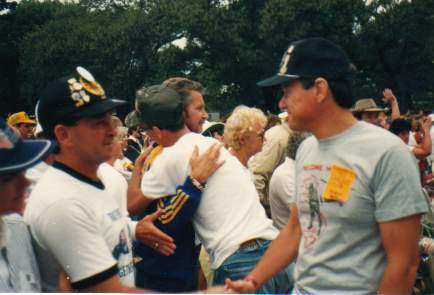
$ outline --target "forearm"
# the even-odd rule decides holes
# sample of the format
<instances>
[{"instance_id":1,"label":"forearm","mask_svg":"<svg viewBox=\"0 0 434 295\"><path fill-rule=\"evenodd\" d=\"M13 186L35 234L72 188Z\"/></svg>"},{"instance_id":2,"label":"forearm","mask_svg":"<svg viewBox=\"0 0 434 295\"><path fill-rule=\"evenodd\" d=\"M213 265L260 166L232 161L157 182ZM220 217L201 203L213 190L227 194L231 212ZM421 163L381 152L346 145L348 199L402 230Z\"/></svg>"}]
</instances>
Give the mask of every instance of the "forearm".
<instances>
[{"instance_id":1,"label":"forearm","mask_svg":"<svg viewBox=\"0 0 434 295\"><path fill-rule=\"evenodd\" d=\"M297 257L299 244L301 237L301 232L299 228L292 228L288 224L281 232L278 237L274 240L258 264L250 274L260 286L266 282L272 277L283 269Z\"/></svg>"},{"instance_id":2,"label":"forearm","mask_svg":"<svg viewBox=\"0 0 434 295\"><path fill-rule=\"evenodd\" d=\"M178 186L176 190L176 195L164 199L159 203L158 207L163 213L157 222L159 228L170 235L179 232L180 228L184 227L186 224L190 223L199 205L202 193L198 188L194 186L189 176L186 180L182 186Z\"/></svg>"},{"instance_id":3,"label":"forearm","mask_svg":"<svg viewBox=\"0 0 434 295\"><path fill-rule=\"evenodd\" d=\"M413 261L405 263L402 262L402 257L396 257L393 259L389 259L388 263L381 282L378 292L381 294L410 294L412 290L415 281L418 264L418 260L416 257Z\"/></svg>"},{"instance_id":4,"label":"forearm","mask_svg":"<svg viewBox=\"0 0 434 295\"><path fill-rule=\"evenodd\" d=\"M130 180L128 185L127 198L127 208L130 215L137 215L142 213L148 207L152 200L145 197L142 192L140 186L142 177L142 173L137 169L135 169Z\"/></svg>"},{"instance_id":5,"label":"forearm","mask_svg":"<svg viewBox=\"0 0 434 295\"><path fill-rule=\"evenodd\" d=\"M399 105L397 100L395 100L395 101L391 103L391 117L392 121L399 118L400 116L400 112Z\"/></svg>"},{"instance_id":6,"label":"forearm","mask_svg":"<svg viewBox=\"0 0 434 295\"><path fill-rule=\"evenodd\" d=\"M149 205L152 201L152 200L145 197L141 191L140 188L134 188L130 187L128 188L127 207L128 211L130 215L138 215L142 213Z\"/></svg>"},{"instance_id":7,"label":"forearm","mask_svg":"<svg viewBox=\"0 0 434 295\"><path fill-rule=\"evenodd\" d=\"M429 130L425 130L423 140L421 146L424 151L426 154L427 157L432 151L432 142Z\"/></svg>"}]
</instances>

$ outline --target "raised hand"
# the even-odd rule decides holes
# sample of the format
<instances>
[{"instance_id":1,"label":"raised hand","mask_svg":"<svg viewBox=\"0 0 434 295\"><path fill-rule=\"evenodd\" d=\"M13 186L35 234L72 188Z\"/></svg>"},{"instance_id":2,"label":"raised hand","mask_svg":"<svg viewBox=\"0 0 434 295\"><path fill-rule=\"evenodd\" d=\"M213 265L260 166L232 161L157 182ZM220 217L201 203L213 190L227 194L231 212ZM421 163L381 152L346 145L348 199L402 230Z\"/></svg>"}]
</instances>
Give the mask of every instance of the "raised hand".
<instances>
[{"instance_id":1,"label":"raised hand","mask_svg":"<svg viewBox=\"0 0 434 295\"><path fill-rule=\"evenodd\" d=\"M150 146L145 149L144 149L137 159L135 161L134 166L133 173L141 175L142 174L144 165L146 160L153 148L154 147Z\"/></svg>"},{"instance_id":2,"label":"raised hand","mask_svg":"<svg viewBox=\"0 0 434 295\"><path fill-rule=\"evenodd\" d=\"M421 120L421 125L422 129L424 132L424 134L429 133L432 126L432 118L429 116L425 117Z\"/></svg>"},{"instance_id":3,"label":"raised hand","mask_svg":"<svg viewBox=\"0 0 434 295\"><path fill-rule=\"evenodd\" d=\"M389 104L391 104L398 101L397 100L397 99L393 93L393 91L391 89L387 88L383 90L383 100Z\"/></svg>"},{"instance_id":4,"label":"raised hand","mask_svg":"<svg viewBox=\"0 0 434 295\"><path fill-rule=\"evenodd\" d=\"M221 167L224 163L224 161L218 161L221 149L224 145L216 143L210 147L201 155L199 157L199 151L197 146L194 147L194 150L190 159L191 173L191 177L195 179L201 183L205 183L210 176L214 174L217 169Z\"/></svg>"}]
</instances>

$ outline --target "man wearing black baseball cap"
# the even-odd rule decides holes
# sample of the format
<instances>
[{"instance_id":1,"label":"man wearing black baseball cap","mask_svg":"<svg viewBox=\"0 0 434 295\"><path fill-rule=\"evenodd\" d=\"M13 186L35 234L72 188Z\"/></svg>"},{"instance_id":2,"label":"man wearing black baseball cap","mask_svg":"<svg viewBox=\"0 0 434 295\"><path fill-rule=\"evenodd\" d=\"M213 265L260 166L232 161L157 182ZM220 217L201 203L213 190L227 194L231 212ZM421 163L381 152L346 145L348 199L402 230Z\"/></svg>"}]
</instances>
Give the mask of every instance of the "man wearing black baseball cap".
<instances>
[{"instance_id":1,"label":"man wearing black baseball cap","mask_svg":"<svg viewBox=\"0 0 434 295\"><path fill-rule=\"evenodd\" d=\"M134 271L131 247L133 237L150 246L155 243L175 249L171 238L156 228L152 222L159 216L158 212L137 222L132 222L128 217L126 206L127 182L112 167L105 163L111 156L114 143L115 131L110 113L117 107L126 102L107 98L104 89L87 70L77 66L76 72L68 77L59 79L49 84L40 97L38 116L46 137L56 139L59 147L54 164L45 173L33 189L25 215L35 242L35 248L40 266L44 291L54 292L58 290L57 281L58 273L63 269L68 275L72 288L80 291L103 292L119 292L140 291L134 288Z\"/></svg>"},{"instance_id":2,"label":"man wearing black baseball cap","mask_svg":"<svg viewBox=\"0 0 434 295\"><path fill-rule=\"evenodd\" d=\"M253 271L243 281L227 281L227 286L234 291L252 293L272 276L297 258L295 273L295 293L312 294L370 294L375 293L402 294L411 292L418 263L418 239L420 231L420 217L428 209L421 190L416 166L406 146L397 138L381 128L364 122L358 122L352 115L350 109L352 105L351 81L355 73L355 68L342 48L327 40L320 38L310 38L291 43L284 54L277 74L258 83L259 86L281 85L284 94L279 104L288 111L288 123L291 129L308 131L314 135L304 141L297 152L296 173L296 207L292 210L288 224L282 231ZM406 173L399 173L401 167L406 167Z\"/></svg>"},{"instance_id":3,"label":"man wearing black baseball cap","mask_svg":"<svg viewBox=\"0 0 434 295\"><path fill-rule=\"evenodd\" d=\"M31 182L25 178L26 169L35 165L46 157L51 151L52 142L45 140L23 140L18 133L13 131L6 123L3 118L0 118L0 237L0 292L41 292L41 285L39 271L32 247L29 233L26 225L20 216L12 213L22 214L27 200L27 189Z\"/></svg>"}]
</instances>

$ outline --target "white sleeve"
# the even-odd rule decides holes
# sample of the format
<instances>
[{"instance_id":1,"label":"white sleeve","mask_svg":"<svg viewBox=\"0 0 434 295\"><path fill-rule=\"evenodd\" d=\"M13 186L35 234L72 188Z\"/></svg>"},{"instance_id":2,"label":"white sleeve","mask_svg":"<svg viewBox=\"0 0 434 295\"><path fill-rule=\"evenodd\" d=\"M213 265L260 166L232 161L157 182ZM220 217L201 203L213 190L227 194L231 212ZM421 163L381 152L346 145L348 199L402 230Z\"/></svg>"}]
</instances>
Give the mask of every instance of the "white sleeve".
<instances>
[{"instance_id":1,"label":"white sleeve","mask_svg":"<svg viewBox=\"0 0 434 295\"><path fill-rule=\"evenodd\" d=\"M102 235L98 230L97 225L99 222L96 217L96 214L85 205L75 200L63 200L48 208L44 213L44 218L40 218L32 227L32 231L36 236L37 240L42 243L42 247L48 249L66 272L74 283L99 275L117 266L117 262L114 258Z\"/></svg>"},{"instance_id":2,"label":"white sleeve","mask_svg":"<svg viewBox=\"0 0 434 295\"><path fill-rule=\"evenodd\" d=\"M169 153L159 155L148 171L144 173L141 183L141 192L147 197L151 199L156 199L175 194L176 187L183 184L189 172L189 158L184 158L181 154Z\"/></svg>"}]
</instances>

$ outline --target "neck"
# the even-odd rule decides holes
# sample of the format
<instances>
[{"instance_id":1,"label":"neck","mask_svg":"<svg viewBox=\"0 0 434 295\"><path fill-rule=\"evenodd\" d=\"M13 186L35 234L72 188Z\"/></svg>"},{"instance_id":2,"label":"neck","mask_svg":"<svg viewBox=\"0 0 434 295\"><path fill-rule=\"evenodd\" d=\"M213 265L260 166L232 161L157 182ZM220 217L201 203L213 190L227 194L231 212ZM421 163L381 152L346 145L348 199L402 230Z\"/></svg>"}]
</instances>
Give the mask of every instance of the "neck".
<instances>
[{"instance_id":1,"label":"neck","mask_svg":"<svg viewBox=\"0 0 434 295\"><path fill-rule=\"evenodd\" d=\"M168 147L173 145L184 135L191 132L185 125L183 128L179 130L174 132L170 131L163 131L163 140L161 143L164 147Z\"/></svg>"},{"instance_id":2,"label":"neck","mask_svg":"<svg viewBox=\"0 0 434 295\"><path fill-rule=\"evenodd\" d=\"M244 152L242 150L234 151L236 150L231 150L231 154L237 158L242 164L243 166L248 167L248 165L247 164L250 157L250 155L248 155Z\"/></svg>"},{"instance_id":3,"label":"neck","mask_svg":"<svg viewBox=\"0 0 434 295\"><path fill-rule=\"evenodd\" d=\"M61 151L57 156L56 154L56 161L61 163L80 173L89 178L95 181L98 181L99 179L97 175L97 170L99 166L102 163L95 163L87 161L81 158L74 154L65 154L67 153Z\"/></svg>"},{"instance_id":4,"label":"neck","mask_svg":"<svg viewBox=\"0 0 434 295\"><path fill-rule=\"evenodd\" d=\"M323 108L327 110L323 112L319 116L314 125L311 131L317 139L323 139L331 137L341 133L350 128L357 122L356 117L355 119L350 110L341 108L336 106L331 108Z\"/></svg>"}]
</instances>

